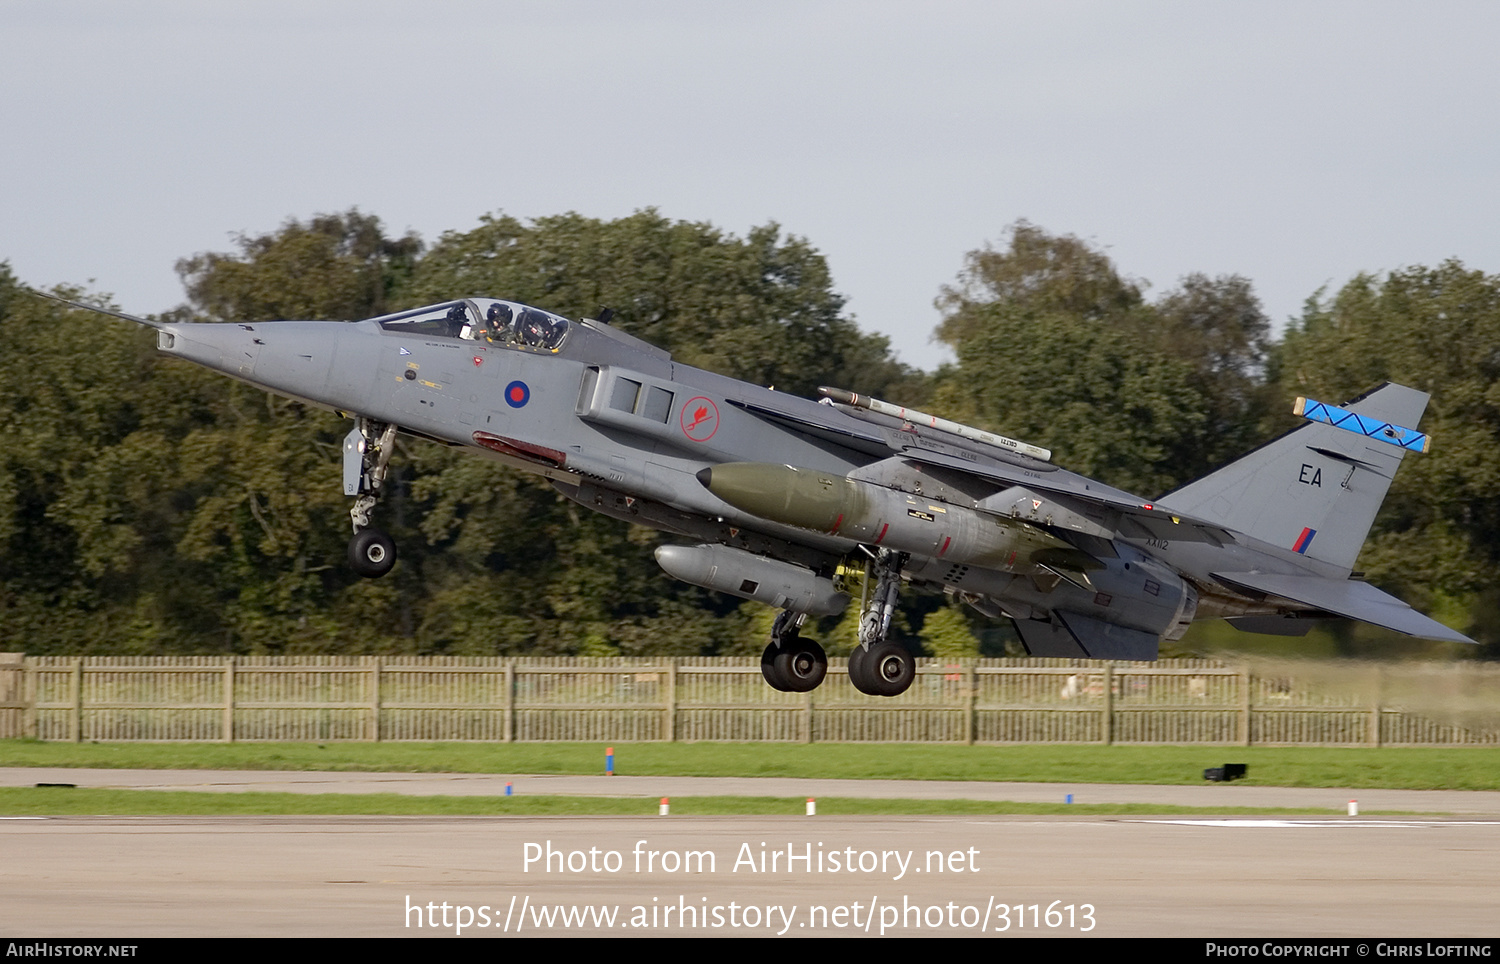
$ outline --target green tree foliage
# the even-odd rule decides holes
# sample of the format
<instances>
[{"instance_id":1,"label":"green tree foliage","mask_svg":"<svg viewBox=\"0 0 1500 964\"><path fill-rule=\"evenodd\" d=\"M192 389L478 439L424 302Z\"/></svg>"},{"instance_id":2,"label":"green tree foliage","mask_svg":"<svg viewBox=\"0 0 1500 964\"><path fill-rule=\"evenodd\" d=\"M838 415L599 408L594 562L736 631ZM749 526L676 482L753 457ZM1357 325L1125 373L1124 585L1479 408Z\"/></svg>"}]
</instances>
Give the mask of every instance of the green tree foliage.
<instances>
[{"instance_id":1,"label":"green tree foliage","mask_svg":"<svg viewBox=\"0 0 1500 964\"><path fill-rule=\"evenodd\" d=\"M922 640L926 648L934 656L941 659L974 658L980 655L979 641L970 630L967 619L954 601L929 613L923 625Z\"/></svg>"},{"instance_id":2,"label":"green tree foliage","mask_svg":"<svg viewBox=\"0 0 1500 964\"><path fill-rule=\"evenodd\" d=\"M385 313L392 293L409 277L423 246L413 233L398 239L386 238L379 219L352 209L346 213L318 215L305 224L289 219L277 233L259 236L237 235L235 253L199 253L176 264L193 307L208 320L237 322L256 319L353 320Z\"/></svg>"},{"instance_id":3,"label":"green tree foliage","mask_svg":"<svg viewBox=\"0 0 1500 964\"><path fill-rule=\"evenodd\" d=\"M1181 472L1188 479L1197 477L1246 453L1269 435L1268 412L1277 407L1266 378L1271 347L1271 325L1248 279L1235 275L1212 278L1196 273L1184 277L1176 288L1154 301L1149 317L1156 334L1152 344L1155 351L1190 363L1206 404L1200 448L1179 453L1184 460Z\"/></svg>"},{"instance_id":4,"label":"green tree foliage","mask_svg":"<svg viewBox=\"0 0 1500 964\"><path fill-rule=\"evenodd\" d=\"M152 414L138 404L140 386L149 371L148 350L124 328L81 321L22 292L7 267L0 267L0 422L7 426L7 443L0 451L0 528L6 548L0 559L0 623L7 638L45 645L61 637L80 647L117 635L134 616L131 587L101 579L119 558L150 565L164 537L148 532L162 505L151 483L117 474L145 472L156 477L173 456L152 443L159 426L145 424ZM126 510L99 504L100 489L131 488L141 504ZM102 610L112 610L113 620L94 618Z\"/></svg>"},{"instance_id":5,"label":"green tree foliage","mask_svg":"<svg viewBox=\"0 0 1500 964\"><path fill-rule=\"evenodd\" d=\"M1206 400L1191 366L1179 359L1149 351L1131 331L1095 325L1068 315L1008 316L959 348L957 366L941 374L936 394L939 411L957 413L958 418L1052 449L1057 463L1133 492L1153 496L1186 480L1183 465L1204 442Z\"/></svg>"},{"instance_id":6,"label":"green tree foliage","mask_svg":"<svg viewBox=\"0 0 1500 964\"><path fill-rule=\"evenodd\" d=\"M5 299L0 320L0 360L10 387L0 393L0 418L14 427L0 473L8 551L0 565L4 597L0 623L30 651L275 651L349 646L359 634L358 620L341 621L338 593L352 582L339 565L347 512L338 488L339 420L157 354L151 333L18 294Z\"/></svg>"},{"instance_id":7,"label":"green tree foliage","mask_svg":"<svg viewBox=\"0 0 1500 964\"><path fill-rule=\"evenodd\" d=\"M1008 245L1003 251L990 246L968 253L956 285L944 286L936 304L945 316L935 332L938 338L956 349L983 333L998 320L989 309L1003 305L1011 314L1031 316L1065 316L1087 321L1114 321L1135 311L1142 303L1141 285L1120 275L1107 255L1073 235L1054 236L1022 219L1007 229Z\"/></svg>"},{"instance_id":8,"label":"green tree foliage","mask_svg":"<svg viewBox=\"0 0 1500 964\"><path fill-rule=\"evenodd\" d=\"M1245 279L1191 275L1154 305L1143 301L1141 283L1122 276L1106 255L1074 236L1053 236L1024 221L1010 228L1008 247L971 252L956 285L945 288L937 303L946 313L937 335L955 348L959 363L938 374L934 405L948 415L1052 448L1059 464L1150 497L1181 484L1242 453L1258 439L1264 403L1263 379L1270 326Z\"/></svg>"}]
</instances>

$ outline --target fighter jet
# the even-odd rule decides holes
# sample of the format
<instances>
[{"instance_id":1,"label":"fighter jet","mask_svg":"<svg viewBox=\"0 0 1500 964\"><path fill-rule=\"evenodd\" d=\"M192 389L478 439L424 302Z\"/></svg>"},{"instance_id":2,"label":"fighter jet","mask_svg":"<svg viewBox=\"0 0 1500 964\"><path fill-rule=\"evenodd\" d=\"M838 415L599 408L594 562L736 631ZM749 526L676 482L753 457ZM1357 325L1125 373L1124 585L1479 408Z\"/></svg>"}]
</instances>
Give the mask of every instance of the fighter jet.
<instances>
[{"instance_id":1,"label":"fighter jet","mask_svg":"<svg viewBox=\"0 0 1500 964\"><path fill-rule=\"evenodd\" d=\"M849 679L864 694L899 696L915 678L915 658L890 632L901 589L951 593L989 617L1010 619L1031 655L1153 661L1161 641L1179 639L1195 619L1222 618L1249 632L1301 635L1319 620L1344 616L1424 639L1473 642L1358 578L1351 568L1401 460L1430 443L1416 428L1429 397L1388 382L1341 406L1299 398L1300 427L1197 482L1153 500L1062 470L1047 449L832 387L812 401L677 363L668 352L609 325L611 314L576 321L516 301L471 297L355 322L277 320L234 324L167 323L69 301L156 329L158 350L354 420L344 443L343 490L352 500L349 563L362 577L382 577L396 563L397 547L373 522L398 433L466 449L549 479L561 495L593 510L681 538L655 551L661 568L680 580L780 609L761 662L765 680L777 690L806 693L821 684L829 664L822 646L800 633L809 617L841 614L858 588L860 644L849 659Z\"/></svg>"}]
</instances>

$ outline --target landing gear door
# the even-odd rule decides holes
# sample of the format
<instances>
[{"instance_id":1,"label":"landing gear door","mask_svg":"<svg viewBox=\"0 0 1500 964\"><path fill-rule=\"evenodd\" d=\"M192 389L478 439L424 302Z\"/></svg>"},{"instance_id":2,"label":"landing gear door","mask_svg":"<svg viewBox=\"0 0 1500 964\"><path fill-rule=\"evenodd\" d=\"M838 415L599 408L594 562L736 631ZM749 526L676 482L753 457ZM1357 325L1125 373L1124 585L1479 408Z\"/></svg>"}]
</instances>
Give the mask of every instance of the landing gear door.
<instances>
[{"instance_id":1,"label":"landing gear door","mask_svg":"<svg viewBox=\"0 0 1500 964\"><path fill-rule=\"evenodd\" d=\"M354 427L346 436L343 442L343 491L346 496L356 496L360 494L361 482L363 471L363 435L359 427Z\"/></svg>"}]
</instances>

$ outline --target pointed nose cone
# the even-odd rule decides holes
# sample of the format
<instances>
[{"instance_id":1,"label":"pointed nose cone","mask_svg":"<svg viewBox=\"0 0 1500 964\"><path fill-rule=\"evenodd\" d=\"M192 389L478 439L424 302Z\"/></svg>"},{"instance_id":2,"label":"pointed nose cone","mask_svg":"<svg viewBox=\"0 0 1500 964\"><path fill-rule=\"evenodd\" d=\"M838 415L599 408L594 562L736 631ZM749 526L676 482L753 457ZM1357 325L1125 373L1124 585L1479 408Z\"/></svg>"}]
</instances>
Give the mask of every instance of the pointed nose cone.
<instances>
[{"instance_id":1,"label":"pointed nose cone","mask_svg":"<svg viewBox=\"0 0 1500 964\"><path fill-rule=\"evenodd\" d=\"M243 377L253 374L261 345L257 342L253 325L226 324L175 324L162 329L158 336L158 349L223 373Z\"/></svg>"},{"instance_id":2,"label":"pointed nose cone","mask_svg":"<svg viewBox=\"0 0 1500 964\"><path fill-rule=\"evenodd\" d=\"M317 321L273 321L249 323L210 323L170 325L159 333L158 349L285 396L340 409L358 410L366 399L359 387L368 385L375 373L375 360L359 327L340 322ZM335 379L330 377L336 355L340 355L340 369Z\"/></svg>"}]
</instances>

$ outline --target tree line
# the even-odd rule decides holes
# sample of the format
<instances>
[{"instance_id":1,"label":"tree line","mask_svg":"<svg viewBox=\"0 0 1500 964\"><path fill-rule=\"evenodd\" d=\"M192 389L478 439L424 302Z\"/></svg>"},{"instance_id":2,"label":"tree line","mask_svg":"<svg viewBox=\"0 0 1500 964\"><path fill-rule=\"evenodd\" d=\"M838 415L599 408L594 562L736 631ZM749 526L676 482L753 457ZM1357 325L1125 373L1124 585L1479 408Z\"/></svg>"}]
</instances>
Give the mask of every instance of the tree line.
<instances>
[{"instance_id":1,"label":"tree line","mask_svg":"<svg viewBox=\"0 0 1500 964\"><path fill-rule=\"evenodd\" d=\"M1289 408L1296 394L1336 402L1390 379L1433 394L1423 426L1436 439L1431 454L1406 459L1359 563L1370 579L1500 651L1500 599L1493 588L1500 545L1500 280L1454 262L1355 277L1336 292L1317 291L1278 337L1246 278L1189 274L1156 298L1089 243L1017 221L997 244L970 253L937 300L943 319L936 332L957 360L929 373L899 363L885 338L858 330L818 250L772 223L735 235L647 210L609 222L568 214L525 222L500 214L426 244L417 236L390 237L377 218L357 211L313 217L177 263L187 299L166 320L355 319L475 293L505 297L578 318L613 308L615 325L670 350L679 361L804 396L823 384L843 386L1051 447L1059 464L1149 497L1164 493L1296 425ZM343 564L349 511L339 483L344 420L157 354L151 333L27 296L7 265L0 264L0 418L9 430L0 466L0 648L35 653L377 653L658 655L758 654L770 611L670 580L651 557L662 536L583 510L540 481L479 457L404 439L381 519L402 547L402 561L385 580L359 580ZM934 653L1003 652L1008 631L934 598L906 594L902 627ZM820 628L831 653L848 651L853 623L847 616Z\"/></svg>"}]
</instances>

